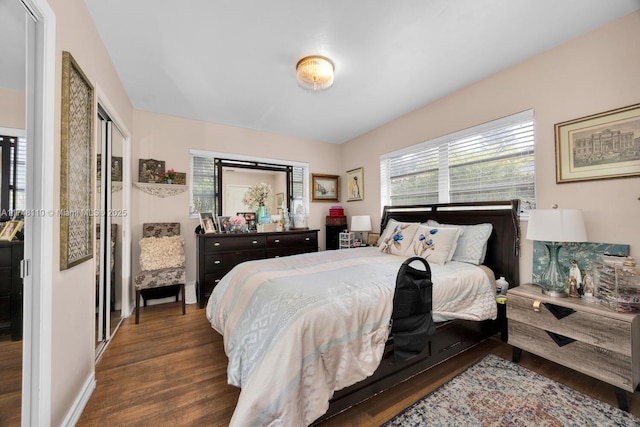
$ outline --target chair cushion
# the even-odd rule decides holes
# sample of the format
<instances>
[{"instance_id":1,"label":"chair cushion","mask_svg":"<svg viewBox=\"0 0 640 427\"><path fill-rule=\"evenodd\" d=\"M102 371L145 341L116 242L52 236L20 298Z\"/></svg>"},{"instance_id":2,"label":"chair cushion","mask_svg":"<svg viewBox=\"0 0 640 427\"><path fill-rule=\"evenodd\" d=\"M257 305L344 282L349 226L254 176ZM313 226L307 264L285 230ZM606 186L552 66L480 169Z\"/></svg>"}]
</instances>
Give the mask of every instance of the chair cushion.
<instances>
[{"instance_id":1,"label":"chair cushion","mask_svg":"<svg viewBox=\"0 0 640 427\"><path fill-rule=\"evenodd\" d=\"M143 271L135 277L135 286L136 290L155 288L164 287L173 285L184 284L186 283L186 276L184 268L167 268L163 269L148 271Z\"/></svg>"},{"instance_id":2,"label":"chair cushion","mask_svg":"<svg viewBox=\"0 0 640 427\"><path fill-rule=\"evenodd\" d=\"M185 267L184 243L184 239L182 235L168 237L148 237L140 240L141 253L140 254L140 267L142 271L170 268Z\"/></svg>"}]
</instances>

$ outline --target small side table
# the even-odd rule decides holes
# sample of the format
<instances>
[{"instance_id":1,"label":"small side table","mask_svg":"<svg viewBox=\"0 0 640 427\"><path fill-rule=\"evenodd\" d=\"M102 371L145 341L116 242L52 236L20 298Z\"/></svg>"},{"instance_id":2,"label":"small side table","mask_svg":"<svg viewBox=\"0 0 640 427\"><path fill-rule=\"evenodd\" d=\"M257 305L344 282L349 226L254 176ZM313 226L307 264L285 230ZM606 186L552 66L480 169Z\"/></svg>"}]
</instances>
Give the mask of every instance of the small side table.
<instances>
[{"instance_id":1,"label":"small side table","mask_svg":"<svg viewBox=\"0 0 640 427\"><path fill-rule=\"evenodd\" d=\"M352 247L353 246L354 238L354 233L352 232L341 232L343 233L339 233L339 249L347 249Z\"/></svg>"}]
</instances>

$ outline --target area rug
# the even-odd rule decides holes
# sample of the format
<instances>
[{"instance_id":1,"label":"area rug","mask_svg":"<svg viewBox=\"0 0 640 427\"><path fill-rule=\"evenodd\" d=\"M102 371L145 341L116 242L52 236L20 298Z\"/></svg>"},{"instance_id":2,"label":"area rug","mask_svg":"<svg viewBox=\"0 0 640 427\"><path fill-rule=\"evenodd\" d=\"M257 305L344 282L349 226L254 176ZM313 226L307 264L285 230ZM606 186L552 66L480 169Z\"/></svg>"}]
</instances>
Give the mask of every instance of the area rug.
<instances>
[{"instance_id":1,"label":"area rug","mask_svg":"<svg viewBox=\"0 0 640 427\"><path fill-rule=\"evenodd\" d=\"M483 359L414 404L383 425L385 427L404 426L640 426L640 419L606 403L594 399L586 395L497 356L490 354Z\"/></svg>"}]
</instances>

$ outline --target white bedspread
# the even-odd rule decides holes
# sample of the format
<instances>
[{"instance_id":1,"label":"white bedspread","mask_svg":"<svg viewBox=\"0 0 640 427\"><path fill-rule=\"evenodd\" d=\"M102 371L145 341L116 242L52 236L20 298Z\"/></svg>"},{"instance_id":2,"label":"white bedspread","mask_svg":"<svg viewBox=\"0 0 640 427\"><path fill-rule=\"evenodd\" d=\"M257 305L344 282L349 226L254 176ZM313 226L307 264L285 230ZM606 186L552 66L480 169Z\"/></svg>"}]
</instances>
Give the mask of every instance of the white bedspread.
<instances>
[{"instance_id":1,"label":"white bedspread","mask_svg":"<svg viewBox=\"0 0 640 427\"><path fill-rule=\"evenodd\" d=\"M241 388L240 397L231 421L232 426L300 426L309 424L326 412L333 392L362 380L372 374L380 363L387 338L397 271L405 258L381 253L375 248L358 248L349 250L329 251L242 263L237 266L221 280L210 297L206 311L213 328L224 336L225 351L229 359L228 383ZM494 319L497 315L493 285L483 270L473 265L453 262L444 266L432 265L434 321L459 318L474 320Z\"/></svg>"}]
</instances>

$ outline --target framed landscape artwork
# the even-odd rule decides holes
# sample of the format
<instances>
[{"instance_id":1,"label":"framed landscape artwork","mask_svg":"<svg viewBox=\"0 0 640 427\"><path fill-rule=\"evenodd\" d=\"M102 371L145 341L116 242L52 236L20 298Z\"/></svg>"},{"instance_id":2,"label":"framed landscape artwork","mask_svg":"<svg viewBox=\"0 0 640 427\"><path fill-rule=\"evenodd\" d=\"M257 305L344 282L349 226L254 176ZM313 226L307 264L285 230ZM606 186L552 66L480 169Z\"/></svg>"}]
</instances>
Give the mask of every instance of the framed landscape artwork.
<instances>
[{"instance_id":1,"label":"framed landscape artwork","mask_svg":"<svg viewBox=\"0 0 640 427\"><path fill-rule=\"evenodd\" d=\"M347 197L347 201L358 201L363 200L364 196L364 186L363 171L363 167L358 168L347 171L347 188L348 192Z\"/></svg>"},{"instance_id":2,"label":"framed landscape artwork","mask_svg":"<svg viewBox=\"0 0 640 427\"><path fill-rule=\"evenodd\" d=\"M630 106L561 123L555 124L556 154L556 183L562 183L602 179L640 176L640 103Z\"/></svg>"},{"instance_id":3,"label":"framed landscape artwork","mask_svg":"<svg viewBox=\"0 0 640 427\"><path fill-rule=\"evenodd\" d=\"M318 201L339 202L339 175L332 175L312 174L312 201Z\"/></svg>"}]
</instances>

